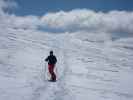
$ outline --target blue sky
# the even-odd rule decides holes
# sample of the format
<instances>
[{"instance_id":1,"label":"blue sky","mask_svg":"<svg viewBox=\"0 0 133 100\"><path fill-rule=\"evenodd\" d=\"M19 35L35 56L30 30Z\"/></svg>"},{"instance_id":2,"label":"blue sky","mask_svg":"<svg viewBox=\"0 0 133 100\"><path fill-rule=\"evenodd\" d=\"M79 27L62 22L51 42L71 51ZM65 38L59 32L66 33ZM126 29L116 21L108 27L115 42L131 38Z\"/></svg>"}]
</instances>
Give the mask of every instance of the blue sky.
<instances>
[{"instance_id":1,"label":"blue sky","mask_svg":"<svg viewBox=\"0 0 133 100\"><path fill-rule=\"evenodd\" d=\"M103 11L105 12L113 10L120 10L133 11L133 0L14 0L18 5L17 9L13 9L13 10L9 12L14 13L17 15L22 15L20 16L27 15L40 15L40 16L46 13L51 12L56 12L61 10L66 11L71 11L73 9L80 9L84 8L93 10L98 11Z\"/></svg>"}]
</instances>

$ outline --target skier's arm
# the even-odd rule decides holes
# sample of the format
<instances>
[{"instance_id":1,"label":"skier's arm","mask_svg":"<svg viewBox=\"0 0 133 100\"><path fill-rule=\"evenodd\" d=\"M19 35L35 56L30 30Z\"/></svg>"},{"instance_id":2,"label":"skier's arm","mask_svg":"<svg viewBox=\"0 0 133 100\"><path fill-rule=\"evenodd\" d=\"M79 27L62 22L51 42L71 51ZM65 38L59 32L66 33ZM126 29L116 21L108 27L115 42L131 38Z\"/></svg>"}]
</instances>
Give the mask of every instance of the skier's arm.
<instances>
[{"instance_id":1,"label":"skier's arm","mask_svg":"<svg viewBox=\"0 0 133 100\"><path fill-rule=\"evenodd\" d=\"M47 61L48 61L49 57L48 57L44 60Z\"/></svg>"},{"instance_id":2,"label":"skier's arm","mask_svg":"<svg viewBox=\"0 0 133 100\"><path fill-rule=\"evenodd\" d=\"M57 62L57 58L55 56L55 64Z\"/></svg>"}]
</instances>

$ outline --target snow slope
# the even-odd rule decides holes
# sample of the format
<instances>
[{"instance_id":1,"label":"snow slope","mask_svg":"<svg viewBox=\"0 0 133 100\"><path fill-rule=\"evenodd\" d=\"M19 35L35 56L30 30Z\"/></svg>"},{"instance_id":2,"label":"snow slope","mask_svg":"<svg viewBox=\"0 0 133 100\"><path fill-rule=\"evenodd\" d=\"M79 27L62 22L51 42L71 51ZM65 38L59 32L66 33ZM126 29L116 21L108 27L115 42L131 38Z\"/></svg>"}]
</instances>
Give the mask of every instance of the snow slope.
<instances>
[{"instance_id":1,"label":"snow slope","mask_svg":"<svg viewBox=\"0 0 133 100\"><path fill-rule=\"evenodd\" d=\"M133 100L133 90L132 86L133 82L133 62L132 64L133 58L133 38L126 38L120 39L113 41L109 40L111 39L103 33L98 35L85 33L81 34L82 33L66 33L62 34L46 33L36 31L28 30L19 30L9 29L2 31L1 28L0 39L0 100ZM44 61L45 57L49 54L49 50L53 49L57 57L58 61L55 72L57 73L57 82L53 83L46 81L49 76L46 68L46 64Z\"/></svg>"}]
</instances>

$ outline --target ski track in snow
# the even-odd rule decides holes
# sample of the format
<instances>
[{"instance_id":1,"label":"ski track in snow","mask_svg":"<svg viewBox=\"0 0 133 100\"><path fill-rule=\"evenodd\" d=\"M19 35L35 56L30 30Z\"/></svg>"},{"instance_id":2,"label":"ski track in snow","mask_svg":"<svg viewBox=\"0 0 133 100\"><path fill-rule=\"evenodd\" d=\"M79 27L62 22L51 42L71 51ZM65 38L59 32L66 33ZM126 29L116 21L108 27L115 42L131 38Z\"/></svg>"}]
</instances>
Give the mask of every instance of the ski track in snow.
<instances>
[{"instance_id":1,"label":"ski track in snow","mask_svg":"<svg viewBox=\"0 0 133 100\"><path fill-rule=\"evenodd\" d=\"M35 90L33 94L33 96L32 100L63 100L65 97L64 96L69 93L71 93L66 89L64 80L67 72L68 71L68 67L66 63L65 62L64 60L63 63L61 65L57 64L59 65L55 67L58 67L58 70L61 66L63 68L61 74L59 78L58 77L57 75L57 82L55 83L47 82L46 78L45 80L46 84L44 84L44 85L37 88ZM57 47L54 43L52 46L54 47L52 47L55 51L60 58L61 56L61 59L65 59L65 55L66 56L64 51L63 48L60 47L61 41L57 40L56 41L56 42L58 46ZM48 91L48 92L46 95L45 92L46 92Z\"/></svg>"},{"instance_id":2,"label":"ski track in snow","mask_svg":"<svg viewBox=\"0 0 133 100\"><path fill-rule=\"evenodd\" d=\"M104 47L103 45L87 41L83 41L79 39L73 35L65 34L45 34L39 33L27 34L25 33L15 34L15 31L10 33L4 34L1 33L0 42L1 40L0 49L0 80L2 81L0 84L0 99L3 100L83 100L127 100L133 100L133 89L131 89L132 83L133 83L132 79L132 75L133 70L131 61L133 60L133 53L128 48L128 52L125 48L116 48ZM46 78L47 74L44 67L46 67L44 60L48 53L52 49L53 49L58 59L56 74L57 72L57 82L48 82Z\"/></svg>"}]
</instances>

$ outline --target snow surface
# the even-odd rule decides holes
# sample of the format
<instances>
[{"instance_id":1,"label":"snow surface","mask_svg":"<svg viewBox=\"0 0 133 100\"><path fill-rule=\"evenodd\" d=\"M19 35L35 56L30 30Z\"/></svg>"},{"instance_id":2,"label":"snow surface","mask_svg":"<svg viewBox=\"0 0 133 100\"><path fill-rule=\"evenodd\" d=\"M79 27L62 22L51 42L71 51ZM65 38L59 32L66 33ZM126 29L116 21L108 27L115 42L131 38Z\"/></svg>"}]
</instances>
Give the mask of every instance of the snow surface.
<instances>
[{"instance_id":1,"label":"snow surface","mask_svg":"<svg viewBox=\"0 0 133 100\"><path fill-rule=\"evenodd\" d=\"M121 38L111 42L111 39L103 33L98 35L94 34L82 33L69 33L59 34L47 33L29 30L22 30L8 29L4 30L0 29L0 91L0 100L133 100L133 47L133 38ZM49 77L46 67L47 65L44 60L47 55L49 54L49 50L53 50L58 60L55 71L57 75L57 82L52 83L47 81Z\"/></svg>"}]
</instances>

